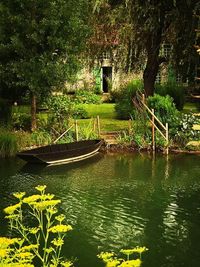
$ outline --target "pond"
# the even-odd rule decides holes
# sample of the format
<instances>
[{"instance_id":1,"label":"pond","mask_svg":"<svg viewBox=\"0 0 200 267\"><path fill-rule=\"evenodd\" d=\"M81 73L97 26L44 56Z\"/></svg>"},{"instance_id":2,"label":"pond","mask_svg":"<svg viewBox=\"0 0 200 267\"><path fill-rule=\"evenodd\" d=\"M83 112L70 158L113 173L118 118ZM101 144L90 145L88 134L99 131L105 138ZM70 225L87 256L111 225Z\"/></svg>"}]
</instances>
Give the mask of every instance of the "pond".
<instances>
[{"instance_id":1,"label":"pond","mask_svg":"<svg viewBox=\"0 0 200 267\"><path fill-rule=\"evenodd\" d=\"M142 266L147 267L199 267L200 257L199 249L200 244L200 155L163 155L137 154L115 155L99 155L91 159L74 164L49 167L43 167L35 165L25 165L23 161L17 159L0 161L0 193L1 197L0 210L0 235L6 235L9 230L2 209L13 202L12 192L25 191L29 194L35 193L34 187L40 184L46 184L48 192L53 193L62 200L60 211L66 214L68 223L73 226L73 230L68 234L63 251L67 258L76 258L75 267L98 267L103 266L96 256L100 251L113 251L117 252L122 248L131 248L138 245L145 246L150 249L143 257L144 262Z\"/></svg>"}]
</instances>

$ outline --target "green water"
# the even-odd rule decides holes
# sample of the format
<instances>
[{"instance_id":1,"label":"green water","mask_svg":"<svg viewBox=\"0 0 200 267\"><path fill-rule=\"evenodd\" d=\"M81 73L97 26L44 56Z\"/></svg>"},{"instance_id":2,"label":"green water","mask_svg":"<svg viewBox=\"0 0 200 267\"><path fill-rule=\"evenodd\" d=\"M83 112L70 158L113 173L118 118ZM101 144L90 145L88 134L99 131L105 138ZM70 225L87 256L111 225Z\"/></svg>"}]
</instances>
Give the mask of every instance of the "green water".
<instances>
[{"instance_id":1,"label":"green water","mask_svg":"<svg viewBox=\"0 0 200 267\"><path fill-rule=\"evenodd\" d=\"M53 193L62 200L60 211L66 214L68 223L73 225L74 230L68 234L63 251L67 258L78 258L74 266L81 267L98 267L103 266L96 256L100 251L118 251L122 248L130 248L137 245L147 246L149 250L143 257L143 267L198 267L200 263L200 156L194 155L171 155L167 158L161 155L153 156L146 154L133 154L129 155L102 155L80 163L43 168L39 166L25 165L23 161L17 159L0 161L0 193L1 199L0 210L0 235L8 234L9 230L3 214L2 209L13 202L12 192L25 191L29 194L35 193L34 187L39 184L46 184L49 192Z\"/></svg>"}]
</instances>

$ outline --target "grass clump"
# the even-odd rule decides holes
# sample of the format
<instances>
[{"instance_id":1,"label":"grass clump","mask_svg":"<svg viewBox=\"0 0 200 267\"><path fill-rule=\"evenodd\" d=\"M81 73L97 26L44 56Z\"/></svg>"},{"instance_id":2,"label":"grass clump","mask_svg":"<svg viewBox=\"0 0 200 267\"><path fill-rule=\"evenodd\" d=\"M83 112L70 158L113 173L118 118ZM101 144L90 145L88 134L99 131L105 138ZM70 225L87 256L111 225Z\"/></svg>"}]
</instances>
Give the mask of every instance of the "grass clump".
<instances>
[{"instance_id":1,"label":"grass clump","mask_svg":"<svg viewBox=\"0 0 200 267\"><path fill-rule=\"evenodd\" d=\"M2 157L2 158L14 156L18 149L17 140L17 138L15 134L5 129L1 128L0 131L0 157Z\"/></svg>"}]
</instances>

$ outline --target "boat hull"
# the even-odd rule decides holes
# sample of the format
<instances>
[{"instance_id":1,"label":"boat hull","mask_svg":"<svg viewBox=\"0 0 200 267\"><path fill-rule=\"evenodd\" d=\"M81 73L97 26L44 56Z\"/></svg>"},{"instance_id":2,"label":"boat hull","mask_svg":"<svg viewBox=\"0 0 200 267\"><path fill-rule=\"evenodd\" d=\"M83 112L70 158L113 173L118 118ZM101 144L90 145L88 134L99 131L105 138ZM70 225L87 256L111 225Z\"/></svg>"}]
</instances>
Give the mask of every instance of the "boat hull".
<instances>
[{"instance_id":1,"label":"boat hull","mask_svg":"<svg viewBox=\"0 0 200 267\"><path fill-rule=\"evenodd\" d=\"M64 164L79 161L93 156L98 153L99 150L103 142L102 140L85 140L87 141L82 141L66 144L57 144L45 146L29 150L24 151L17 153L17 156L26 161L32 163L55 164L53 165L60 164Z\"/></svg>"}]
</instances>

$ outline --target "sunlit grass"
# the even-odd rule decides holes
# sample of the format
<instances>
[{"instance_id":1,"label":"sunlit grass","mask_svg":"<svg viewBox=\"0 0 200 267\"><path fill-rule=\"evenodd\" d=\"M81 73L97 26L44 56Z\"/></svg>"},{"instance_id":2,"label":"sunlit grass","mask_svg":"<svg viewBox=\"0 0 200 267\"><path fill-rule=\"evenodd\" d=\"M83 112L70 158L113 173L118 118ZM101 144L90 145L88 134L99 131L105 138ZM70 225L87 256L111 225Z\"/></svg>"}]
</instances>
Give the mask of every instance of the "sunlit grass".
<instances>
[{"instance_id":1,"label":"sunlit grass","mask_svg":"<svg viewBox=\"0 0 200 267\"><path fill-rule=\"evenodd\" d=\"M122 130L127 129L128 125L128 121L126 120L120 120L116 119L115 104L111 103L105 103L97 105L95 104L84 104L82 105L86 110L88 114L89 118L90 119L84 119L78 120L78 123L82 126L87 126L90 122L91 124L91 118L96 119L98 115L100 119L100 125L101 131L118 131Z\"/></svg>"}]
</instances>

